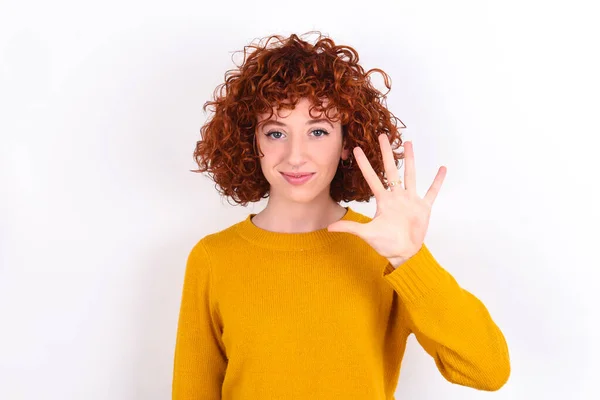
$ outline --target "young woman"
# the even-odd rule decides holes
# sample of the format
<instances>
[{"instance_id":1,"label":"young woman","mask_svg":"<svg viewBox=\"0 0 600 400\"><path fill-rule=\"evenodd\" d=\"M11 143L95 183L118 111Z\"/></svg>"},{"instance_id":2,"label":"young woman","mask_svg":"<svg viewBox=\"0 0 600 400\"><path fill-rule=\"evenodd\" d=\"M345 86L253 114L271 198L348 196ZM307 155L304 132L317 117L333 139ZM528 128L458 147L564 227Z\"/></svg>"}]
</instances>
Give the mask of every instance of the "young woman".
<instances>
[{"instance_id":1,"label":"young woman","mask_svg":"<svg viewBox=\"0 0 600 400\"><path fill-rule=\"evenodd\" d=\"M313 45L293 34L288 38L273 35L262 44L247 46L242 65L228 73L214 99L203 106L213 106L214 116L202 129L202 140L197 143L195 156L201 172L209 172L221 194L241 205L269 198L265 209L227 228L202 238L192 249L187 260L174 356L173 399L238 400L255 399L393 399L408 336L413 334L449 382L491 392L503 386L511 371L506 340L481 301L465 289L437 262L424 243L432 206L447 172L442 166L423 199L417 193L413 145L401 140L396 117L385 108L385 96L373 87L368 76L373 70L382 73L389 91L388 76L379 69L364 71L353 48L336 44L321 34ZM374 196L378 207L373 219L338 203L342 201L369 201ZM401 158L406 163L403 181L396 166ZM393 150L403 144L403 154Z\"/></svg>"}]
</instances>

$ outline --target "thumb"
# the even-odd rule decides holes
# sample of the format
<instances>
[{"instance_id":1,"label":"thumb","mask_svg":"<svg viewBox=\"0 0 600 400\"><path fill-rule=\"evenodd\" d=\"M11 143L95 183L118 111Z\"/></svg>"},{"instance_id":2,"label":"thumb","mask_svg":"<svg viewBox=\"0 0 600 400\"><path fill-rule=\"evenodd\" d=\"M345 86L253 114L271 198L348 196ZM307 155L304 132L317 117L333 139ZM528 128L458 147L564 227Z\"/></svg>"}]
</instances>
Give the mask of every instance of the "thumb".
<instances>
[{"instance_id":1,"label":"thumb","mask_svg":"<svg viewBox=\"0 0 600 400\"><path fill-rule=\"evenodd\" d=\"M359 234L360 230L362 224L352 221L336 221L328 226L327 228L329 232L346 232L354 234Z\"/></svg>"}]
</instances>

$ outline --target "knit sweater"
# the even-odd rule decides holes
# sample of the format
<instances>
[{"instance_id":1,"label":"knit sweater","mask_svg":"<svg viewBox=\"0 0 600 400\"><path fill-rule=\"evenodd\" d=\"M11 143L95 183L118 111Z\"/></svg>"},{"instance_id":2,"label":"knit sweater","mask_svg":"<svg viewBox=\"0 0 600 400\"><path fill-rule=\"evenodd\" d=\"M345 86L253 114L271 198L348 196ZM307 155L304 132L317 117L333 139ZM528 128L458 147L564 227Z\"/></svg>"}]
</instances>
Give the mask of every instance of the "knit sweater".
<instances>
[{"instance_id":1,"label":"knit sweater","mask_svg":"<svg viewBox=\"0 0 600 400\"><path fill-rule=\"evenodd\" d=\"M509 354L505 338L480 300L457 284L456 280L436 260L425 245L409 260L395 268L360 237L344 232L329 232L326 228L304 233L279 233L258 228L250 219L256 214L249 214L247 218L221 231L205 236L192 249L187 259L175 346L172 394L174 400L218 400L323 399L392 400L398 382L401 364L409 335L414 334L418 342L432 358L443 377L451 383L489 391L497 390L507 381L510 374ZM347 207L343 220L367 222L372 219Z\"/></svg>"}]
</instances>

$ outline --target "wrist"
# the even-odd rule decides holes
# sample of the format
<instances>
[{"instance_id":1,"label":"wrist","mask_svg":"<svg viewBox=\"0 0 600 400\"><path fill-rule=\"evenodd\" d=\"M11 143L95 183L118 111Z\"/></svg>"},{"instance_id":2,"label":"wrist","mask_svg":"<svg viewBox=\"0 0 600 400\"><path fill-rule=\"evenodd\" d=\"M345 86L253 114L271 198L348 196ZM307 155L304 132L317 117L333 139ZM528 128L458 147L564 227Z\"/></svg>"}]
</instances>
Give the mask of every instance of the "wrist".
<instances>
[{"instance_id":1,"label":"wrist","mask_svg":"<svg viewBox=\"0 0 600 400\"><path fill-rule=\"evenodd\" d=\"M395 257L393 258L388 258L389 263L395 268L396 268L405 263L408 259L409 258L401 257Z\"/></svg>"}]
</instances>

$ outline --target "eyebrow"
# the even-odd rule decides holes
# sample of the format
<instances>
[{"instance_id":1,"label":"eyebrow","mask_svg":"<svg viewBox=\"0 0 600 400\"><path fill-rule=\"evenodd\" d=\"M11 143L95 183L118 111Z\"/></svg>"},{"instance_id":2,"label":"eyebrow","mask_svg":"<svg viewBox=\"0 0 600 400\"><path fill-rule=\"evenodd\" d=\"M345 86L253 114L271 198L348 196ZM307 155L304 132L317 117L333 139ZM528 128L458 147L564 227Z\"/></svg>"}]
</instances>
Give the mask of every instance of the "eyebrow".
<instances>
[{"instance_id":1,"label":"eyebrow","mask_svg":"<svg viewBox=\"0 0 600 400\"><path fill-rule=\"evenodd\" d=\"M330 121L327 119L321 118L323 119L313 119L309 120L306 124L308 125L312 125L320 123L325 123L329 124L332 128L334 128ZM268 125L274 125L284 127L288 127L284 123L274 120L265 123L263 126L264 127Z\"/></svg>"}]
</instances>

